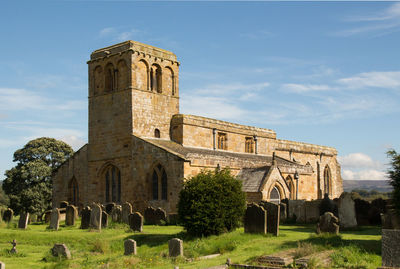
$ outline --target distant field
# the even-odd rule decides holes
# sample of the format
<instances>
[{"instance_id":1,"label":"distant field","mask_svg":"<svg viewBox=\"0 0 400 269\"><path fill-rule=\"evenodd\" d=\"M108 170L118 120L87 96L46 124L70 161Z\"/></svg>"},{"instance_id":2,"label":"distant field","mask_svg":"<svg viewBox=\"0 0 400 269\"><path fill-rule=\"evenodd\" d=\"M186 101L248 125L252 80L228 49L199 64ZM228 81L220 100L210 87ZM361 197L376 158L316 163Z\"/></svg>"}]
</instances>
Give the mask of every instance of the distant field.
<instances>
[{"instance_id":1,"label":"distant field","mask_svg":"<svg viewBox=\"0 0 400 269\"><path fill-rule=\"evenodd\" d=\"M387 180L343 180L343 185L344 191L349 192L355 189L359 189L371 191L371 190L375 190L381 192L390 192L392 191L392 187Z\"/></svg>"},{"instance_id":2,"label":"distant field","mask_svg":"<svg viewBox=\"0 0 400 269\"><path fill-rule=\"evenodd\" d=\"M40 224L31 224L27 230L17 230L14 223L8 226L4 223L0 223L0 260L5 263L7 269L20 268L172 268L177 265L181 268L204 268L224 264L229 257L235 263L252 263L258 256L273 253L294 247L304 253L303 248L316 250L333 249L334 268L376 268L381 265L381 235L379 227L364 227L354 231L343 232L341 236L314 236L314 225L297 226L281 225L279 237L245 234L242 228L230 233L204 238L189 238L180 226L150 226L144 225L144 233L134 233L129 230L127 225L119 224L100 232L77 229L79 224L75 227L66 227L62 225L60 231L52 231L46 230L46 225ZM172 259L168 257L168 250L167 241L175 236L184 240L184 248L185 258ZM69 261L61 261L51 256L49 252L54 243L65 243L70 249L73 259ZM123 256L123 241L130 238L136 240L138 245L138 256ZM13 239L17 240L18 255L9 255L8 250L12 248L10 243ZM222 255L215 258L201 261L198 257L217 253Z\"/></svg>"}]
</instances>

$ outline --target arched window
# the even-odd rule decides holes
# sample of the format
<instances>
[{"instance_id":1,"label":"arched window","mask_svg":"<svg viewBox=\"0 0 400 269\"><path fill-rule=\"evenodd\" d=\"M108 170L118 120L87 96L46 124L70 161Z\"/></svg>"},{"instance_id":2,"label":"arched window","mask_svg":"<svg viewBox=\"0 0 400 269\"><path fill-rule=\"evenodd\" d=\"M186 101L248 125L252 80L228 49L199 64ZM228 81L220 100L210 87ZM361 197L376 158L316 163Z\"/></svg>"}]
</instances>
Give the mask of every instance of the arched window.
<instances>
[{"instance_id":1,"label":"arched window","mask_svg":"<svg viewBox=\"0 0 400 269\"><path fill-rule=\"evenodd\" d=\"M159 129L155 129L154 134L155 138L160 138L160 130Z\"/></svg>"},{"instance_id":2,"label":"arched window","mask_svg":"<svg viewBox=\"0 0 400 269\"><path fill-rule=\"evenodd\" d=\"M269 201L273 203L280 204L280 194L278 189L275 185L275 187L273 187L270 193L270 197Z\"/></svg>"},{"instance_id":3,"label":"arched window","mask_svg":"<svg viewBox=\"0 0 400 269\"><path fill-rule=\"evenodd\" d=\"M140 60L137 64L136 81L136 85L138 89L143 90L149 90L148 83L148 64L144 60Z\"/></svg>"},{"instance_id":4,"label":"arched window","mask_svg":"<svg viewBox=\"0 0 400 269\"><path fill-rule=\"evenodd\" d=\"M291 175L287 176L286 181L290 194L290 196L289 194L290 199L294 199L295 197L295 188L293 180L291 176L289 176Z\"/></svg>"},{"instance_id":5,"label":"arched window","mask_svg":"<svg viewBox=\"0 0 400 269\"><path fill-rule=\"evenodd\" d=\"M71 204L76 205L78 205L79 201L79 189L77 181L75 177L73 177L69 183L68 188L69 192L68 193L68 200Z\"/></svg>"},{"instance_id":6,"label":"arched window","mask_svg":"<svg viewBox=\"0 0 400 269\"><path fill-rule=\"evenodd\" d=\"M97 66L94 70L94 75L93 79L94 83L94 95L101 93L102 93L103 89L103 71L101 66Z\"/></svg>"},{"instance_id":7,"label":"arched window","mask_svg":"<svg viewBox=\"0 0 400 269\"><path fill-rule=\"evenodd\" d=\"M156 92L161 93L162 91L162 74L161 67L155 64L153 65L152 66L150 71L151 85L151 90Z\"/></svg>"},{"instance_id":8,"label":"arched window","mask_svg":"<svg viewBox=\"0 0 400 269\"><path fill-rule=\"evenodd\" d=\"M121 202L121 174L118 168L112 165L111 165L106 168L104 173L105 183L105 199L107 203L112 202L117 202L117 203Z\"/></svg>"},{"instance_id":9,"label":"arched window","mask_svg":"<svg viewBox=\"0 0 400 269\"><path fill-rule=\"evenodd\" d=\"M126 63L123 59L119 61L117 67L118 68L116 73L117 75L117 83L116 83L119 90L122 90L128 87L128 68Z\"/></svg>"},{"instance_id":10,"label":"arched window","mask_svg":"<svg viewBox=\"0 0 400 269\"><path fill-rule=\"evenodd\" d=\"M168 192L168 182L167 175L164 168L159 164L153 169L152 178L152 196L153 200L167 200Z\"/></svg>"},{"instance_id":11,"label":"arched window","mask_svg":"<svg viewBox=\"0 0 400 269\"><path fill-rule=\"evenodd\" d=\"M174 74L173 70L169 67L167 67L164 69L163 76L163 84L164 90L165 90L172 95L175 95L175 81Z\"/></svg>"},{"instance_id":12,"label":"arched window","mask_svg":"<svg viewBox=\"0 0 400 269\"><path fill-rule=\"evenodd\" d=\"M115 79L114 75L115 71L113 65L110 63L106 65L105 72L105 91L110 91L114 90L114 79Z\"/></svg>"},{"instance_id":13,"label":"arched window","mask_svg":"<svg viewBox=\"0 0 400 269\"><path fill-rule=\"evenodd\" d=\"M329 166L327 165L324 170L324 193L328 194L332 194L329 192L331 192L330 188L331 178L331 172Z\"/></svg>"}]
</instances>

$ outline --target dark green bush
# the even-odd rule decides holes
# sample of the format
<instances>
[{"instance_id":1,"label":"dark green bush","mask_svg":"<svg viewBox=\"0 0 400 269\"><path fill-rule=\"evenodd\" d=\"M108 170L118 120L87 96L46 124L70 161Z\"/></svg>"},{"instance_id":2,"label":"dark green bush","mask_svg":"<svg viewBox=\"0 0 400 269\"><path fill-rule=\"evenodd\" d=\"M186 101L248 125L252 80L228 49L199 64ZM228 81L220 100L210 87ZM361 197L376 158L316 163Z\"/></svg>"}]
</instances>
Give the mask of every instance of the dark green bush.
<instances>
[{"instance_id":1,"label":"dark green bush","mask_svg":"<svg viewBox=\"0 0 400 269\"><path fill-rule=\"evenodd\" d=\"M238 227L242 220L246 208L245 195L243 191L241 182L232 175L228 169L213 171L203 171L186 182L179 196L178 209L179 219L189 234L196 236L218 235L224 232L231 231Z\"/></svg>"},{"instance_id":2,"label":"dark green bush","mask_svg":"<svg viewBox=\"0 0 400 269\"><path fill-rule=\"evenodd\" d=\"M388 174L390 181L390 183L393 187L393 199L394 205L399 216L400 214L400 154L398 154L395 150L391 150L387 152L388 156L391 160L390 165L391 163L391 168L389 169Z\"/></svg>"}]
</instances>

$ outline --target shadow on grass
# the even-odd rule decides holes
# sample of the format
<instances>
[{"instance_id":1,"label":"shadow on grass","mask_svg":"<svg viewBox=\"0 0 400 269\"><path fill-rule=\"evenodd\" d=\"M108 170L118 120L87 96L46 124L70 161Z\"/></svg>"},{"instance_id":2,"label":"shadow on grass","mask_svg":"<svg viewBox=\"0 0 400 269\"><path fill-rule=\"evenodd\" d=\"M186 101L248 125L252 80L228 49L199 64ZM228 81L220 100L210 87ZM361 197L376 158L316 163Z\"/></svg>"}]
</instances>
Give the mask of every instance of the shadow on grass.
<instances>
[{"instance_id":1,"label":"shadow on grass","mask_svg":"<svg viewBox=\"0 0 400 269\"><path fill-rule=\"evenodd\" d=\"M167 243L170 239L174 238L178 238L187 241L191 239L186 233L187 232L179 232L181 233L173 234L134 234L127 237L123 240L132 239L136 241L138 246L145 245L152 247L161 245Z\"/></svg>"}]
</instances>

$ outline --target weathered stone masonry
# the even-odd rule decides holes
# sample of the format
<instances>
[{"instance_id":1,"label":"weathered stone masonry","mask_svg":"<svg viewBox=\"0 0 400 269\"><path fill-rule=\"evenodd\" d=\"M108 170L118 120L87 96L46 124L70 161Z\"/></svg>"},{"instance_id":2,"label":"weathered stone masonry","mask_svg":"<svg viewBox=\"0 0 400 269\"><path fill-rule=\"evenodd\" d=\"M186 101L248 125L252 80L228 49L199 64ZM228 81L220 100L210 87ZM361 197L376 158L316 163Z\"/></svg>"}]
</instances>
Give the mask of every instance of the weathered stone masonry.
<instances>
[{"instance_id":1,"label":"weathered stone masonry","mask_svg":"<svg viewBox=\"0 0 400 269\"><path fill-rule=\"evenodd\" d=\"M179 63L175 55L171 52L133 41L127 41L122 43L94 51L88 63L89 69L89 142L57 170L53 177L53 202L56 206L61 200L67 200L76 205L82 206L95 202L107 203L111 202L122 203L126 201L132 203L134 211L143 211L147 206L162 207L169 213L175 212L178 195L184 181L202 170L228 167L241 178L248 201L278 201L284 198L308 200L322 198L324 193L328 193L331 198L338 197L342 191L342 182L335 148L277 139L273 130L247 126L196 116L179 114Z\"/></svg>"}]
</instances>

